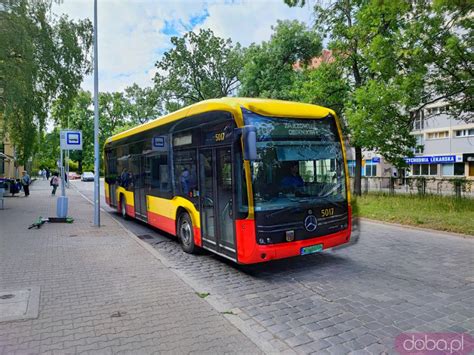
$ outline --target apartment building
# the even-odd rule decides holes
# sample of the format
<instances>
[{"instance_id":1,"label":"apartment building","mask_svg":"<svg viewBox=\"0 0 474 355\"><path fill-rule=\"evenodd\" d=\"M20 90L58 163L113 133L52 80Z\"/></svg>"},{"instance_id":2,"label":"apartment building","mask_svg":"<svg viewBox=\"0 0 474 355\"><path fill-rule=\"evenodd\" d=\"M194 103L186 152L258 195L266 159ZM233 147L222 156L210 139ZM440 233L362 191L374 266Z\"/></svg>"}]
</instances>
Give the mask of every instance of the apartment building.
<instances>
[{"instance_id":1,"label":"apartment building","mask_svg":"<svg viewBox=\"0 0 474 355\"><path fill-rule=\"evenodd\" d=\"M405 157L409 168L399 172L381 155L373 151L363 151L362 176L371 177L381 177L422 176L443 179L449 178L464 177L474 180L474 122L468 123L458 120L447 114L449 107L445 104L429 105L414 118L412 134L416 137L417 146L414 150L414 157ZM348 149L348 162L350 175L354 177L355 167L355 155L353 149Z\"/></svg>"},{"instance_id":2,"label":"apartment building","mask_svg":"<svg viewBox=\"0 0 474 355\"><path fill-rule=\"evenodd\" d=\"M7 136L3 135L1 130L0 133L0 178L19 178L24 168L15 164L15 157L14 159L15 154L13 146L10 143Z\"/></svg>"},{"instance_id":3,"label":"apartment building","mask_svg":"<svg viewBox=\"0 0 474 355\"><path fill-rule=\"evenodd\" d=\"M418 114L414 119L414 124L412 134L416 137L417 145L414 151L414 157L405 159L409 166L408 173L413 176L425 176L441 178L466 177L474 180L474 123L467 123L461 120L457 120L448 114L449 108L446 104L438 103L427 107Z\"/></svg>"}]
</instances>

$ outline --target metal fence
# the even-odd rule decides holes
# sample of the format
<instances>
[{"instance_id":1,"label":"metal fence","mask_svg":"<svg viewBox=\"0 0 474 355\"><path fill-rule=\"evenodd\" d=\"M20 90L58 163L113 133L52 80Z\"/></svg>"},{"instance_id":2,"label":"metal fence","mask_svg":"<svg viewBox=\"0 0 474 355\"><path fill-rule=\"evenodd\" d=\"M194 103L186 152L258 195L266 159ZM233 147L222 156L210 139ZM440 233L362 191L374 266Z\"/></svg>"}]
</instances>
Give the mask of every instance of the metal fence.
<instances>
[{"instance_id":1,"label":"metal fence","mask_svg":"<svg viewBox=\"0 0 474 355\"><path fill-rule=\"evenodd\" d=\"M387 177L362 177L361 185L362 193L377 192L391 194L416 194L421 195L430 194L450 196L474 198L474 180L460 178L446 179L418 177L399 178ZM354 186L354 178L351 178L351 190Z\"/></svg>"}]
</instances>

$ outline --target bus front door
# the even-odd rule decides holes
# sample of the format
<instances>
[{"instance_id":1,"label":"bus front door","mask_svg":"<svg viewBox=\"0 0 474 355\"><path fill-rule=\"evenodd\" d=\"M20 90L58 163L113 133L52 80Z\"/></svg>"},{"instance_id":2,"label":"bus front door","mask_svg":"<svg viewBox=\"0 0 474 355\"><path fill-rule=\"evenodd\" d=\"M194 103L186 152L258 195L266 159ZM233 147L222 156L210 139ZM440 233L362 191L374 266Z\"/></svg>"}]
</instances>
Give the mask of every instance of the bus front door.
<instances>
[{"instance_id":1,"label":"bus front door","mask_svg":"<svg viewBox=\"0 0 474 355\"><path fill-rule=\"evenodd\" d=\"M200 179L200 202L201 230L203 246L207 248L234 259L236 258L236 254L233 217L232 213L233 209L232 190L233 192L232 169L232 156L230 147L222 147L201 150L199 155L200 159L199 169Z\"/></svg>"}]
</instances>

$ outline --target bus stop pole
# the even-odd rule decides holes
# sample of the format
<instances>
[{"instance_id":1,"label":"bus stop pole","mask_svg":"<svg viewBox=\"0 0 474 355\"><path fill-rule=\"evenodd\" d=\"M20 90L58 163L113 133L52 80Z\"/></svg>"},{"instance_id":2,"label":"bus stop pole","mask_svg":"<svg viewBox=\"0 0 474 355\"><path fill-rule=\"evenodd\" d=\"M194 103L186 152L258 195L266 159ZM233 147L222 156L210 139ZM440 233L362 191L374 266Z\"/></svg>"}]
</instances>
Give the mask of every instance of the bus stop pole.
<instances>
[{"instance_id":1,"label":"bus stop pole","mask_svg":"<svg viewBox=\"0 0 474 355\"><path fill-rule=\"evenodd\" d=\"M97 8L97 0L94 0L94 168L95 172L94 179L94 225L100 228L100 185L99 181L100 175L100 166L99 143L99 122L98 99L98 47Z\"/></svg>"},{"instance_id":2,"label":"bus stop pole","mask_svg":"<svg viewBox=\"0 0 474 355\"><path fill-rule=\"evenodd\" d=\"M60 176L61 186L61 196L63 196L64 197L66 195L65 190L65 180L64 161L64 156L63 149L60 149L60 170L61 178Z\"/></svg>"}]
</instances>

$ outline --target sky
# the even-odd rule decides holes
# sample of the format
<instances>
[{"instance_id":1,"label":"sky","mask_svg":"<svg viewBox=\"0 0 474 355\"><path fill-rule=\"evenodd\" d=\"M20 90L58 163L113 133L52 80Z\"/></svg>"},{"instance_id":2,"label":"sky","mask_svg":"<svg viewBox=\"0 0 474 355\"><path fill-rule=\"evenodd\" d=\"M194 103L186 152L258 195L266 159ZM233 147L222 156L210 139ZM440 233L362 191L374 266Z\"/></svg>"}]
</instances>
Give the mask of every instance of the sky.
<instances>
[{"instance_id":1,"label":"sky","mask_svg":"<svg viewBox=\"0 0 474 355\"><path fill-rule=\"evenodd\" d=\"M310 6L290 8L281 0L214 0L210 1L196 0L98 0L99 84L99 91L121 91L135 83L143 87L152 85L152 80L155 73L154 65L166 51L172 48L170 40L172 36L180 36L189 31L197 31L201 28L210 28L216 35L239 43L244 46L268 40L272 33L272 26L276 25L277 20L295 19L310 24L312 19ZM93 18L93 0L65 0L60 4L54 5L53 12L58 15L65 14L74 19ZM93 76L85 77L82 88L93 92Z\"/></svg>"}]
</instances>

